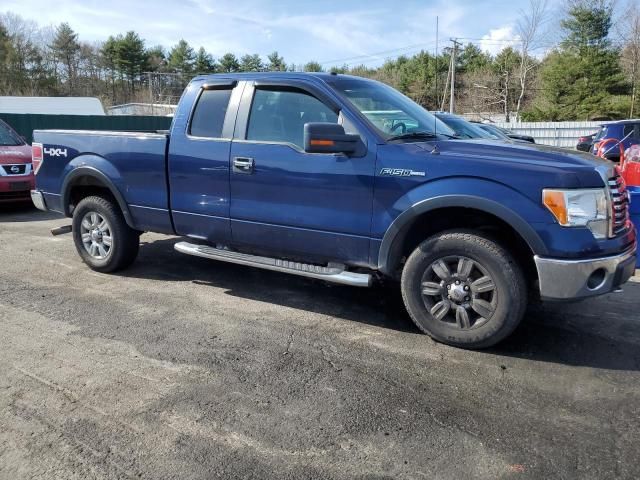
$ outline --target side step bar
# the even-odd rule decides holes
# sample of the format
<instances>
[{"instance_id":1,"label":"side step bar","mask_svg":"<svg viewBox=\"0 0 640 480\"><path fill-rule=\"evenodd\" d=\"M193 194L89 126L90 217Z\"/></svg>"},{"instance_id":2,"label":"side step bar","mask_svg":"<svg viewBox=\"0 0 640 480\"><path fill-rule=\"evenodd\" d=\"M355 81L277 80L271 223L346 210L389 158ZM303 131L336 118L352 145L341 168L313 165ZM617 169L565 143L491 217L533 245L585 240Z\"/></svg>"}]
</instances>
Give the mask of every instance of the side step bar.
<instances>
[{"instance_id":1,"label":"side step bar","mask_svg":"<svg viewBox=\"0 0 640 480\"><path fill-rule=\"evenodd\" d=\"M372 278L370 274L349 272L343 265L335 265L323 266L294 262L267 257L250 255L205 245L194 244L186 242L177 242L174 247L178 252L210 259L250 266L275 271L293 274L323 280L330 282L360 287L367 287L371 285Z\"/></svg>"}]
</instances>

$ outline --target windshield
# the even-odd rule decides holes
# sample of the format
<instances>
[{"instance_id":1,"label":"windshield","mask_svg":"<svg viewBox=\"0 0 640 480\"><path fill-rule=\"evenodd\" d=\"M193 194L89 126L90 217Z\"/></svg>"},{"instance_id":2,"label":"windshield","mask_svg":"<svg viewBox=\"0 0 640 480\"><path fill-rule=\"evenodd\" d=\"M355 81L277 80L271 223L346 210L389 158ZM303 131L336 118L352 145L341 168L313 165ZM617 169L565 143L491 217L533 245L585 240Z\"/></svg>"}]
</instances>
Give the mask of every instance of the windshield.
<instances>
[{"instance_id":1,"label":"windshield","mask_svg":"<svg viewBox=\"0 0 640 480\"><path fill-rule=\"evenodd\" d=\"M594 139L594 141L596 141L600 140L606 136L607 135L608 127L607 125L603 125L597 133Z\"/></svg>"},{"instance_id":2,"label":"windshield","mask_svg":"<svg viewBox=\"0 0 640 480\"><path fill-rule=\"evenodd\" d=\"M496 138L500 139L504 139L508 140L509 138L501 129L495 126L488 124L478 124L478 127L482 129L492 135Z\"/></svg>"},{"instance_id":3,"label":"windshield","mask_svg":"<svg viewBox=\"0 0 640 480\"><path fill-rule=\"evenodd\" d=\"M436 116L454 130L456 134L463 138L476 138L495 139L495 137L481 128L455 115L449 114L436 114Z\"/></svg>"},{"instance_id":4,"label":"windshield","mask_svg":"<svg viewBox=\"0 0 640 480\"><path fill-rule=\"evenodd\" d=\"M358 109L385 139L411 133L440 134L447 136L454 136L455 132L422 107L396 90L382 83L362 79L347 78L338 76L329 81L332 86L336 90ZM418 141L418 137L406 136L405 141Z\"/></svg>"},{"instance_id":5,"label":"windshield","mask_svg":"<svg viewBox=\"0 0 640 480\"><path fill-rule=\"evenodd\" d=\"M14 146L21 145L24 143L20 137L10 128L2 122L0 122L0 146Z\"/></svg>"}]
</instances>

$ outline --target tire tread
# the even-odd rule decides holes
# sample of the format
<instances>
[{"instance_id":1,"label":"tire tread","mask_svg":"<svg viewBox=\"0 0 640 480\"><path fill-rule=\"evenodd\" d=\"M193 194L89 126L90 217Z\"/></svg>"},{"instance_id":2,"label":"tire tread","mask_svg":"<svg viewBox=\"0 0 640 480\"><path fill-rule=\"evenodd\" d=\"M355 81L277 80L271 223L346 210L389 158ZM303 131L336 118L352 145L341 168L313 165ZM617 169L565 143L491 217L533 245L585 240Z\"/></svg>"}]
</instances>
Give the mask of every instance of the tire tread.
<instances>
[{"instance_id":1,"label":"tire tread","mask_svg":"<svg viewBox=\"0 0 640 480\"><path fill-rule=\"evenodd\" d=\"M520 322L525 313L527 306L527 284L521 268L515 261L509 251L496 240L483 232L471 230L450 230L435 235L426 239L409 255L403 269L401 280L401 290L403 301L412 320L419 330L440 342L464 348L487 348L494 345L510 335ZM509 286L514 289L511 300L515 303L516 315L510 315L494 335L474 342L454 341L436 334L428 329L420 320L417 314L411 307L410 296L412 292L408 284L411 280L407 275L414 263L418 262L427 255L431 254L434 248L438 248L439 244L448 243L452 241L463 243L481 248L489 255L498 262Z\"/></svg>"},{"instance_id":2,"label":"tire tread","mask_svg":"<svg viewBox=\"0 0 640 480\"><path fill-rule=\"evenodd\" d=\"M128 225L118 205L112 199L97 195L84 197L75 208L73 218L73 232L75 247L83 260L91 269L104 273L109 273L124 269L133 263L137 256L139 248L139 233ZM97 263L91 258L85 250L79 235L79 224L82 218L82 211L87 207L92 209L103 210L107 215L115 236L114 243L114 250L107 262L103 264Z\"/></svg>"}]
</instances>

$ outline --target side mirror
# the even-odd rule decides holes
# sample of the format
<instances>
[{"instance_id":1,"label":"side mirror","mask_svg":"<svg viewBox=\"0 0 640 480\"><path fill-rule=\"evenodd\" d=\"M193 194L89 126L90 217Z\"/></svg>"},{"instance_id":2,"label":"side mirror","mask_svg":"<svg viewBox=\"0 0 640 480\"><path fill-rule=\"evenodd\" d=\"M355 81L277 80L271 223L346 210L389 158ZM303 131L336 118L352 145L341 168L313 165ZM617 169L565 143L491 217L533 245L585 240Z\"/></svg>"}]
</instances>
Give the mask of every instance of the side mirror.
<instances>
[{"instance_id":1,"label":"side mirror","mask_svg":"<svg viewBox=\"0 0 640 480\"><path fill-rule=\"evenodd\" d=\"M304 126L304 150L308 153L337 153L352 154L356 152L361 142L360 136L356 134L346 134L343 126L336 123L318 123L306 123Z\"/></svg>"}]
</instances>

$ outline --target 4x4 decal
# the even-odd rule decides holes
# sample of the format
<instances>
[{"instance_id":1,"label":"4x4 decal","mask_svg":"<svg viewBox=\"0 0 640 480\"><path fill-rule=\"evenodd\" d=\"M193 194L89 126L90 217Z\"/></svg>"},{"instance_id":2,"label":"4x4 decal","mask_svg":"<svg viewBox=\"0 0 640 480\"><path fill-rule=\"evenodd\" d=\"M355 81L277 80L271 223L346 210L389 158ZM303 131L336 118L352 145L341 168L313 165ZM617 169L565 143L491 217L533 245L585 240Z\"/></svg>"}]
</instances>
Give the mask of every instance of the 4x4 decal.
<instances>
[{"instance_id":1,"label":"4x4 decal","mask_svg":"<svg viewBox=\"0 0 640 480\"><path fill-rule=\"evenodd\" d=\"M65 148L56 148L50 147L48 148L46 147L42 150L44 150L44 154L47 155L54 157L62 156L63 157L67 157L67 149Z\"/></svg>"}]
</instances>

